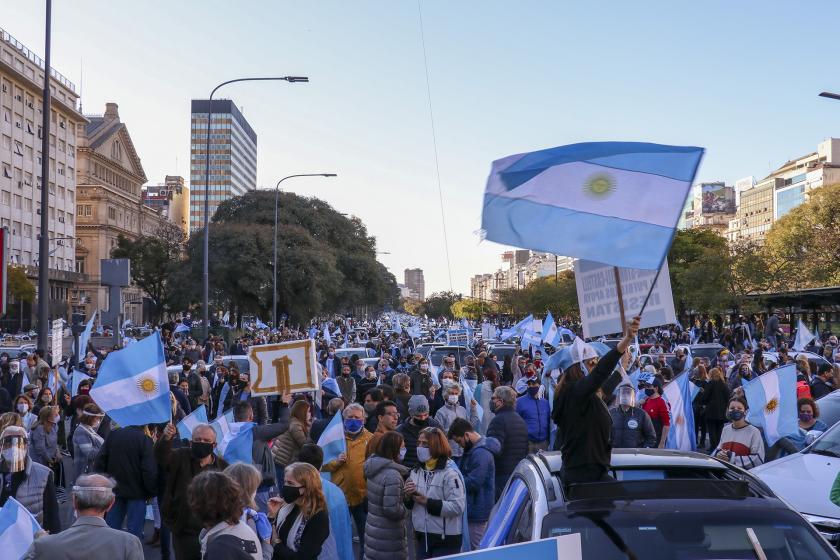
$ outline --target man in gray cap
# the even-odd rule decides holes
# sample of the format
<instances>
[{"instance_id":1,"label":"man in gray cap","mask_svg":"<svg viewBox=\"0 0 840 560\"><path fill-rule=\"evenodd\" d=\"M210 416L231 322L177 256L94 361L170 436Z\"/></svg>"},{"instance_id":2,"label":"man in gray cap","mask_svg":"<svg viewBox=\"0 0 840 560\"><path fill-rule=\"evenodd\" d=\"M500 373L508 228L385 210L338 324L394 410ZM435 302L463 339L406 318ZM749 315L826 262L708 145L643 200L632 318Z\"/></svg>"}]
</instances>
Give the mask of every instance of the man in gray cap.
<instances>
[{"instance_id":1,"label":"man in gray cap","mask_svg":"<svg viewBox=\"0 0 840 560\"><path fill-rule=\"evenodd\" d=\"M442 426L435 420L429 417L429 406L428 399L423 395L413 395L409 400L408 405L409 419L400 425L396 430L403 435L406 454L402 462L406 467L413 468L419 466L416 451L419 434L423 429L430 427L435 427L443 430Z\"/></svg>"},{"instance_id":2,"label":"man in gray cap","mask_svg":"<svg viewBox=\"0 0 840 560\"><path fill-rule=\"evenodd\" d=\"M144 560L143 548L139 539L130 533L110 528L104 520L105 513L113 506L115 499L113 491L115 481L106 476L98 474L81 475L73 488L73 504L77 517L72 526L62 532L36 538L24 557L28 560L42 559L57 560L87 560L92 558L136 560Z\"/></svg>"}]
</instances>

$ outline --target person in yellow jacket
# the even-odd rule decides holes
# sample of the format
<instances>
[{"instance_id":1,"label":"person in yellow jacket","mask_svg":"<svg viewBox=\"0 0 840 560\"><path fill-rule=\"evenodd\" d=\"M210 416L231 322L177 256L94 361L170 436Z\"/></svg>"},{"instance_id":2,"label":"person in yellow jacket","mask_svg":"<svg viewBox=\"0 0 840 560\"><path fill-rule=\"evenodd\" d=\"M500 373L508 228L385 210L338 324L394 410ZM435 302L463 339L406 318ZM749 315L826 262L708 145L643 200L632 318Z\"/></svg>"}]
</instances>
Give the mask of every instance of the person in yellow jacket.
<instances>
[{"instance_id":1,"label":"person in yellow jacket","mask_svg":"<svg viewBox=\"0 0 840 560\"><path fill-rule=\"evenodd\" d=\"M363 470L366 457L367 444L373 435L364 428L365 416L365 409L357 403L352 403L343 410L343 417L347 452L339 455L338 458L323 465L322 470L331 474L331 481L343 491L352 517L356 526L359 537L360 546L364 549L364 532L367 514L367 500L366 481Z\"/></svg>"}]
</instances>

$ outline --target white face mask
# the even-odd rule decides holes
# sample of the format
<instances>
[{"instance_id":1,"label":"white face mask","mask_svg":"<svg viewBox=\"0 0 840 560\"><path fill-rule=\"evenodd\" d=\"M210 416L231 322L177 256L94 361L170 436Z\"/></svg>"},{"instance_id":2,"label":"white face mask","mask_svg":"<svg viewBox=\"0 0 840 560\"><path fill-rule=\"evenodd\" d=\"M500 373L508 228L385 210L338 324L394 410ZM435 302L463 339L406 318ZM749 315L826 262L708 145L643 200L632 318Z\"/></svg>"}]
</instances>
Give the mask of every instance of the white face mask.
<instances>
[{"instance_id":1,"label":"white face mask","mask_svg":"<svg viewBox=\"0 0 840 560\"><path fill-rule=\"evenodd\" d=\"M404 446L400 449L399 456L400 461L403 461L405 457L407 450Z\"/></svg>"},{"instance_id":2,"label":"white face mask","mask_svg":"<svg viewBox=\"0 0 840 560\"><path fill-rule=\"evenodd\" d=\"M30 407L26 404L24 403L20 403L17 405L17 409L20 414L25 414L28 412L29 408Z\"/></svg>"},{"instance_id":3,"label":"white face mask","mask_svg":"<svg viewBox=\"0 0 840 560\"><path fill-rule=\"evenodd\" d=\"M447 400L449 404L454 405L458 404L459 395L455 394L452 394L447 396Z\"/></svg>"},{"instance_id":4,"label":"white face mask","mask_svg":"<svg viewBox=\"0 0 840 560\"><path fill-rule=\"evenodd\" d=\"M431 455L430 450L426 447L417 447L417 458L420 463L426 463L431 459Z\"/></svg>"}]
</instances>

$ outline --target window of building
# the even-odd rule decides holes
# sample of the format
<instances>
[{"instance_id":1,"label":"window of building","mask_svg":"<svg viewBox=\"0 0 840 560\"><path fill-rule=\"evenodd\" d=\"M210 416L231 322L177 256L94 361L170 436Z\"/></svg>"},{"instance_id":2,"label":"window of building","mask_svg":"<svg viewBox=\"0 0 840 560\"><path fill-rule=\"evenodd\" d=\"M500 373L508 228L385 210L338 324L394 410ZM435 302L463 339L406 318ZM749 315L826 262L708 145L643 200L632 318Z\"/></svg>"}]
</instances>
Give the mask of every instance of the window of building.
<instances>
[{"instance_id":1,"label":"window of building","mask_svg":"<svg viewBox=\"0 0 840 560\"><path fill-rule=\"evenodd\" d=\"M15 140L14 145L14 151L15 155L21 156L23 155L23 151L22 150L23 146L21 142Z\"/></svg>"},{"instance_id":2,"label":"window of building","mask_svg":"<svg viewBox=\"0 0 840 560\"><path fill-rule=\"evenodd\" d=\"M85 272L85 258L83 257L77 257L75 263L75 269L77 273L84 274ZM80 293L80 298L81 296L81 291Z\"/></svg>"},{"instance_id":3,"label":"window of building","mask_svg":"<svg viewBox=\"0 0 840 560\"><path fill-rule=\"evenodd\" d=\"M32 226L28 224L24 224L23 229L23 233L24 237L31 238L32 236Z\"/></svg>"},{"instance_id":4,"label":"window of building","mask_svg":"<svg viewBox=\"0 0 840 560\"><path fill-rule=\"evenodd\" d=\"M10 205L11 197L11 193L8 191L2 191L2 194L0 194L0 202L5 205Z\"/></svg>"},{"instance_id":5,"label":"window of building","mask_svg":"<svg viewBox=\"0 0 840 560\"><path fill-rule=\"evenodd\" d=\"M32 213L32 199L30 198L25 198L23 201L23 207L24 211Z\"/></svg>"},{"instance_id":6,"label":"window of building","mask_svg":"<svg viewBox=\"0 0 840 560\"><path fill-rule=\"evenodd\" d=\"M120 160L122 156L122 150L121 145L119 141L115 141L112 145L112 158Z\"/></svg>"},{"instance_id":7,"label":"window of building","mask_svg":"<svg viewBox=\"0 0 840 560\"><path fill-rule=\"evenodd\" d=\"M2 145L4 149L11 149L11 145L12 141L10 136L3 135L2 140Z\"/></svg>"},{"instance_id":8,"label":"window of building","mask_svg":"<svg viewBox=\"0 0 840 560\"><path fill-rule=\"evenodd\" d=\"M12 175L9 166L5 164L3 164L3 177L11 179Z\"/></svg>"},{"instance_id":9,"label":"window of building","mask_svg":"<svg viewBox=\"0 0 840 560\"><path fill-rule=\"evenodd\" d=\"M116 209L113 207L109 207L108 209L108 213L109 219L114 220L116 220Z\"/></svg>"},{"instance_id":10,"label":"window of building","mask_svg":"<svg viewBox=\"0 0 840 560\"><path fill-rule=\"evenodd\" d=\"M20 195L15 195L14 194L13 199L14 208L20 210L22 209L22 196Z\"/></svg>"}]
</instances>

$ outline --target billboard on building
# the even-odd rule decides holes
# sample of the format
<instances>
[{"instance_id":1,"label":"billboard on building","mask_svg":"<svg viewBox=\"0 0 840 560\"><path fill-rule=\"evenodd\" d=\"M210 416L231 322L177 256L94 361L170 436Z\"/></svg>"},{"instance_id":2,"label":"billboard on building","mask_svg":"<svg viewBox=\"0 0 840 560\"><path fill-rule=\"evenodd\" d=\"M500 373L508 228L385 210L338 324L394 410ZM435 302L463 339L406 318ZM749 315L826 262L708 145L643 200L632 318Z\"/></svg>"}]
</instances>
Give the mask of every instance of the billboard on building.
<instances>
[{"instance_id":1,"label":"billboard on building","mask_svg":"<svg viewBox=\"0 0 840 560\"><path fill-rule=\"evenodd\" d=\"M734 214L736 209L734 188L727 186L723 183L705 183L701 185L702 211L703 214Z\"/></svg>"}]
</instances>

